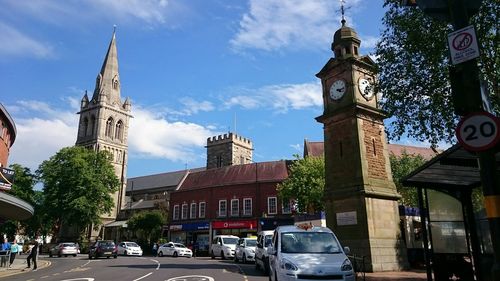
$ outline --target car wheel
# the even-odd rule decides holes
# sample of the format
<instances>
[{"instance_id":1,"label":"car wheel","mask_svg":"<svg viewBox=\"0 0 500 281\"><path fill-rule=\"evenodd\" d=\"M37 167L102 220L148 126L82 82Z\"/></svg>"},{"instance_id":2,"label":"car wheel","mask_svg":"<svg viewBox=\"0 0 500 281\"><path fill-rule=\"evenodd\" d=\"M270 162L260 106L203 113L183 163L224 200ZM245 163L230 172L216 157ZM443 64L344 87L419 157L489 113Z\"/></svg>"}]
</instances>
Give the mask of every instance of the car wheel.
<instances>
[{"instance_id":1,"label":"car wheel","mask_svg":"<svg viewBox=\"0 0 500 281\"><path fill-rule=\"evenodd\" d=\"M235 254L234 258L234 262L236 263L240 262L239 261L237 257L237 254Z\"/></svg>"},{"instance_id":2,"label":"car wheel","mask_svg":"<svg viewBox=\"0 0 500 281\"><path fill-rule=\"evenodd\" d=\"M225 256L223 251L221 251L221 259L224 260L225 260Z\"/></svg>"},{"instance_id":3,"label":"car wheel","mask_svg":"<svg viewBox=\"0 0 500 281\"><path fill-rule=\"evenodd\" d=\"M53 257L52 253L50 251L49 253L49 257Z\"/></svg>"},{"instance_id":4,"label":"car wheel","mask_svg":"<svg viewBox=\"0 0 500 281\"><path fill-rule=\"evenodd\" d=\"M66 257L69 255L64 255Z\"/></svg>"},{"instance_id":5,"label":"car wheel","mask_svg":"<svg viewBox=\"0 0 500 281\"><path fill-rule=\"evenodd\" d=\"M265 260L264 258L264 267L263 269L266 274L269 274L270 270L269 265L269 261L267 257Z\"/></svg>"},{"instance_id":6,"label":"car wheel","mask_svg":"<svg viewBox=\"0 0 500 281\"><path fill-rule=\"evenodd\" d=\"M114 255L113 258L116 259L117 257L117 255Z\"/></svg>"},{"instance_id":7,"label":"car wheel","mask_svg":"<svg viewBox=\"0 0 500 281\"><path fill-rule=\"evenodd\" d=\"M173 255L173 257L178 257L178 253L176 252L174 252Z\"/></svg>"},{"instance_id":8,"label":"car wheel","mask_svg":"<svg viewBox=\"0 0 500 281\"><path fill-rule=\"evenodd\" d=\"M92 255L89 254L88 259L91 260L92 259Z\"/></svg>"},{"instance_id":9,"label":"car wheel","mask_svg":"<svg viewBox=\"0 0 500 281\"><path fill-rule=\"evenodd\" d=\"M161 250L158 254L159 257L163 257L163 253Z\"/></svg>"},{"instance_id":10,"label":"car wheel","mask_svg":"<svg viewBox=\"0 0 500 281\"><path fill-rule=\"evenodd\" d=\"M215 256L213 250L211 252L211 259L215 259Z\"/></svg>"},{"instance_id":11,"label":"car wheel","mask_svg":"<svg viewBox=\"0 0 500 281\"><path fill-rule=\"evenodd\" d=\"M73 254L73 257L76 257L77 255L78 254Z\"/></svg>"},{"instance_id":12,"label":"car wheel","mask_svg":"<svg viewBox=\"0 0 500 281\"><path fill-rule=\"evenodd\" d=\"M61 257L62 256L60 252L58 253L58 257Z\"/></svg>"},{"instance_id":13,"label":"car wheel","mask_svg":"<svg viewBox=\"0 0 500 281\"><path fill-rule=\"evenodd\" d=\"M256 259L255 264L255 268L256 270L260 270L260 267Z\"/></svg>"},{"instance_id":14,"label":"car wheel","mask_svg":"<svg viewBox=\"0 0 500 281\"><path fill-rule=\"evenodd\" d=\"M243 254L242 263L247 263L246 254Z\"/></svg>"}]
</instances>

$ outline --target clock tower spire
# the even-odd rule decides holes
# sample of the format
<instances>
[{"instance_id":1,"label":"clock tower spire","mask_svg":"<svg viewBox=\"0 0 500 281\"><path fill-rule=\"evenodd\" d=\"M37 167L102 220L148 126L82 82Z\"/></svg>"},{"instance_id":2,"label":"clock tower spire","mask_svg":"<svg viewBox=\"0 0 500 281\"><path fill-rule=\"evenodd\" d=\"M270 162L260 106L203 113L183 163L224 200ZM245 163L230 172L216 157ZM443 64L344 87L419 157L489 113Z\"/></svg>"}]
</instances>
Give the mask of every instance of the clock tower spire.
<instances>
[{"instance_id":1,"label":"clock tower spire","mask_svg":"<svg viewBox=\"0 0 500 281\"><path fill-rule=\"evenodd\" d=\"M376 92L376 65L370 57L361 55L359 51L361 42L355 30L346 25L342 0L342 26L335 32L331 48L334 54L316 76L321 79L324 105L323 114L315 119L324 125L325 177L325 194L327 225L336 232L343 245L351 247L353 253L367 257L367 270L372 271L398 270L407 266L407 262L401 262L401 258L406 256L400 240L398 206L397 201L400 197L393 183L383 121L387 116L379 108Z\"/></svg>"}]
</instances>

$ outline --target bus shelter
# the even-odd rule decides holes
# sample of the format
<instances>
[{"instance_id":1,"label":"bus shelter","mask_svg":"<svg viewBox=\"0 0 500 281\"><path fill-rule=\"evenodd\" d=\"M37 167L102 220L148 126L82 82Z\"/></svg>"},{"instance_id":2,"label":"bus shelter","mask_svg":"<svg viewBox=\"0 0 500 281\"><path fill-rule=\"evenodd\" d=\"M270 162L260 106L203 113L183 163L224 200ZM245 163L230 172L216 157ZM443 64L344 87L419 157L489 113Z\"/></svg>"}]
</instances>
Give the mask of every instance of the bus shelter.
<instances>
[{"instance_id":1,"label":"bus shelter","mask_svg":"<svg viewBox=\"0 0 500 281\"><path fill-rule=\"evenodd\" d=\"M418 189L420 216L421 216L424 251L428 280L491 280L490 272L493 261L493 251L488 222L484 215L484 210L475 210L472 201L472 192L476 189L481 188L480 172L476 155L467 151L457 144L432 159L406 177L401 181L405 187L414 187ZM500 153L496 153L497 170L500 165Z\"/></svg>"}]
</instances>

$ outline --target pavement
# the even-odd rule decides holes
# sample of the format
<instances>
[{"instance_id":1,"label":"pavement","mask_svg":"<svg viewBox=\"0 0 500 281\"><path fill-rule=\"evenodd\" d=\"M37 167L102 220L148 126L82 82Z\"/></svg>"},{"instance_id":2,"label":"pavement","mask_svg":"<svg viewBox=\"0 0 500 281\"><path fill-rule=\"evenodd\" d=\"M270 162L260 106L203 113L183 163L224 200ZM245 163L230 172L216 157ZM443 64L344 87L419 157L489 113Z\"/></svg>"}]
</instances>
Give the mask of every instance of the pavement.
<instances>
[{"instance_id":1,"label":"pavement","mask_svg":"<svg viewBox=\"0 0 500 281\"><path fill-rule=\"evenodd\" d=\"M366 273L364 278L360 273L357 280L374 281L427 281L425 270L412 270L410 271L388 272L382 272ZM26 269L27 265L26 261L27 255L18 255L12 264L11 268L0 267L0 280L6 280L8 276L25 273L34 270L32 269ZM51 265L51 262L47 260L43 257L39 257L38 262L38 271L42 270L47 267Z\"/></svg>"},{"instance_id":2,"label":"pavement","mask_svg":"<svg viewBox=\"0 0 500 281\"><path fill-rule=\"evenodd\" d=\"M6 277L27 272L32 271L33 265L32 263L30 269L26 268L27 266L27 254L22 254L24 255L17 255L16 258L10 268L2 267L0 267L0 279L7 279ZM38 271L42 270L47 267L51 265L51 262L42 258L38 258L37 263L37 267Z\"/></svg>"}]
</instances>

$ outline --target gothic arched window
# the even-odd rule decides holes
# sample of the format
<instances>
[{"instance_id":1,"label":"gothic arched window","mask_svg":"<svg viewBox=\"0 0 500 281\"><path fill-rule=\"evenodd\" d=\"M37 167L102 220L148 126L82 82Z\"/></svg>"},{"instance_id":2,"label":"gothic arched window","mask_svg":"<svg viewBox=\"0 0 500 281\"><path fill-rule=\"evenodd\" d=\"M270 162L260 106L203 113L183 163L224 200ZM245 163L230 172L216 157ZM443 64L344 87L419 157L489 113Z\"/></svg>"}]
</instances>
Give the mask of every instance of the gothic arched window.
<instances>
[{"instance_id":1,"label":"gothic arched window","mask_svg":"<svg viewBox=\"0 0 500 281\"><path fill-rule=\"evenodd\" d=\"M116 125L115 132L115 139L117 139L121 141L123 140L123 124L122 120L119 120Z\"/></svg>"},{"instance_id":2,"label":"gothic arched window","mask_svg":"<svg viewBox=\"0 0 500 281\"><path fill-rule=\"evenodd\" d=\"M87 117L85 117L82 123L81 134L83 136L87 136L88 133L87 133L89 122Z\"/></svg>"},{"instance_id":3,"label":"gothic arched window","mask_svg":"<svg viewBox=\"0 0 500 281\"><path fill-rule=\"evenodd\" d=\"M113 118L110 117L106 122L106 125L105 136L108 137L112 138L113 136L113 131L114 123Z\"/></svg>"},{"instance_id":4,"label":"gothic arched window","mask_svg":"<svg viewBox=\"0 0 500 281\"><path fill-rule=\"evenodd\" d=\"M94 115L92 115L90 119L90 130L91 130L89 135L92 136L95 134L96 119Z\"/></svg>"}]
</instances>

